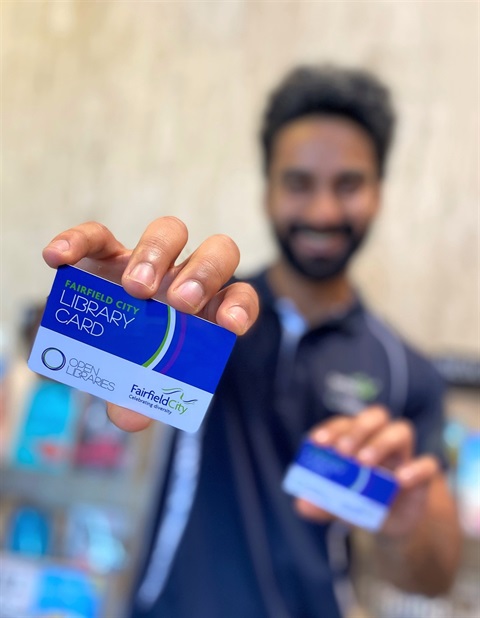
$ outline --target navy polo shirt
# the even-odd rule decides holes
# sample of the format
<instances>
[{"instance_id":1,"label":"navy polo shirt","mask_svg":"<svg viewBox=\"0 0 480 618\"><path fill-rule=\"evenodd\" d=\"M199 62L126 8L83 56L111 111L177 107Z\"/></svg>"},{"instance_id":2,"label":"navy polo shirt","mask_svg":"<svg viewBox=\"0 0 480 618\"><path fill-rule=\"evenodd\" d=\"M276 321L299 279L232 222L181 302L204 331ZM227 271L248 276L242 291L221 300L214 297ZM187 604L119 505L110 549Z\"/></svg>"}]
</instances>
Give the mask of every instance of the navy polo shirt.
<instances>
[{"instance_id":1,"label":"navy polo shirt","mask_svg":"<svg viewBox=\"0 0 480 618\"><path fill-rule=\"evenodd\" d=\"M304 329L300 319L274 297L263 273L251 280L261 299L261 314L251 331L238 340L198 439L201 452L193 485L190 477L190 500L183 495L185 524L178 535L179 539L170 565L160 574L147 562L144 575L148 580L149 595L138 595L133 612L134 618L340 618L341 614L334 584L345 575L345 562L331 555L330 526L306 522L293 511L291 498L281 490L283 476L307 430L333 414L355 414L367 405L378 403L386 406L394 417L406 417L416 426L416 452L435 454L444 462L442 443L442 382L433 367L363 306L359 300L346 312L313 329ZM160 505L159 528L168 508L172 522L180 520L170 502L167 485ZM183 436L175 435L173 454ZM168 546L169 529L164 534Z\"/></svg>"}]
</instances>

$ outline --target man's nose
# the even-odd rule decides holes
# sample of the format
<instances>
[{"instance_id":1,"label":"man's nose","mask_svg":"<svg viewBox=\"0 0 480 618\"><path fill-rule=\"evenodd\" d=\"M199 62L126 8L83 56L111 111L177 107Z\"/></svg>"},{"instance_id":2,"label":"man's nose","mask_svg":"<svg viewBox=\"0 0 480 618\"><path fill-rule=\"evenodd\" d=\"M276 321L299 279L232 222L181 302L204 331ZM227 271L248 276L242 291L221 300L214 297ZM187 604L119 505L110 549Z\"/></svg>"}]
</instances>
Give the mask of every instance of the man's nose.
<instances>
[{"instance_id":1,"label":"man's nose","mask_svg":"<svg viewBox=\"0 0 480 618\"><path fill-rule=\"evenodd\" d=\"M327 187L319 187L314 192L306 205L304 216L310 223L323 226L335 225L343 221L343 214L340 201L333 191Z\"/></svg>"}]
</instances>

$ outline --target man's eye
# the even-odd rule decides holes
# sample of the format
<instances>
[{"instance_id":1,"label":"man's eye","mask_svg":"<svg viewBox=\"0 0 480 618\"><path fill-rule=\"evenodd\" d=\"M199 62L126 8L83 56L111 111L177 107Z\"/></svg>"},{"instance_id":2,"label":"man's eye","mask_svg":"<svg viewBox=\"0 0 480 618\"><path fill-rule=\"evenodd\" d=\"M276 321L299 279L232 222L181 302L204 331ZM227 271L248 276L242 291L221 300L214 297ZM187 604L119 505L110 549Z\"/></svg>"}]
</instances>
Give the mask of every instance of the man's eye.
<instances>
[{"instance_id":1,"label":"man's eye","mask_svg":"<svg viewBox=\"0 0 480 618\"><path fill-rule=\"evenodd\" d=\"M355 192L363 186L364 180L363 176L355 175L347 176L340 178L335 184L337 194L338 193L347 194Z\"/></svg>"},{"instance_id":2,"label":"man's eye","mask_svg":"<svg viewBox=\"0 0 480 618\"><path fill-rule=\"evenodd\" d=\"M284 179L284 186L290 191L296 193L300 193L305 192L310 190L312 184L310 180L302 176L289 176Z\"/></svg>"}]
</instances>

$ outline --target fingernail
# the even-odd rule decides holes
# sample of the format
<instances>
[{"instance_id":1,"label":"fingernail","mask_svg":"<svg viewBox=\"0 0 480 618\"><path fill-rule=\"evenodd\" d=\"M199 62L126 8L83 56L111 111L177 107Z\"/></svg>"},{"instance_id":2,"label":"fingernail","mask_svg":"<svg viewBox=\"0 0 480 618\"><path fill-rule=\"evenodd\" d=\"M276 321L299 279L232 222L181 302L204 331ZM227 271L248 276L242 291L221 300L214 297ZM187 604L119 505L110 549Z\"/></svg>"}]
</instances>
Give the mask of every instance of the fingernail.
<instances>
[{"instance_id":1,"label":"fingernail","mask_svg":"<svg viewBox=\"0 0 480 618\"><path fill-rule=\"evenodd\" d=\"M375 459L375 455L376 455L374 450L370 448L366 448L359 451L357 457L362 463L367 464L373 463Z\"/></svg>"},{"instance_id":2,"label":"fingernail","mask_svg":"<svg viewBox=\"0 0 480 618\"><path fill-rule=\"evenodd\" d=\"M52 247L59 251L63 253L64 252L68 251L70 248L70 244L67 240L63 239L59 239L50 243L49 247Z\"/></svg>"},{"instance_id":3,"label":"fingernail","mask_svg":"<svg viewBox=\"0 0 480 618\"><path fill-rule=\"evenodd\" d=\"M313 437L314 441L315 441L321 444L326 443L330 440L330 435L328 431L324 429L321 429L314 432Z\"/></svg>"},{"instance_id":4,"label":"fingernail","mask_svg":"<svg viewBox=\"0 0 480 618\"><path fill-rule=\"evenodd\" d=\"M181 284L175 291L176 295L182 300L190 306L196 310L201 304L204 297L204 292L203 288L199 282L193 280L189 280Z\"/></svg>"},{"instance_id":5,"label":"fingernail","mask_svg":"<svg viewBox=\"0 0 480 618\"><path fill-rule=\"evenodd\" d=\"M135 281L150 288L153 286L155 279L155 273L153 267L150 263L145 262L141 262L135 266L128 276L130 279Z\"/></svg>"},{"instance_id":6,"label":"fingernail","mask_svg":"<svg viewBox=\"0 0 480 618\"><path fill-rule=\"evenodd\" d=\"M412 470L410 466L408 467L399 469L396 473L397 479L401 482L408 482L413 478L414 474L414 470Z\"/></svg>"},{"instance_id":7,"label":"fingernail","mask_svg":"<svg viewBox=\"0 0 480 618\"><path fill-rule=\"evenodd\" d=\"M233 318L240 327L243 333L246 328L249 320L248 315L244 308L237 306L233 306L228 310L228 315Z\"/></svg>"}]
</instances>

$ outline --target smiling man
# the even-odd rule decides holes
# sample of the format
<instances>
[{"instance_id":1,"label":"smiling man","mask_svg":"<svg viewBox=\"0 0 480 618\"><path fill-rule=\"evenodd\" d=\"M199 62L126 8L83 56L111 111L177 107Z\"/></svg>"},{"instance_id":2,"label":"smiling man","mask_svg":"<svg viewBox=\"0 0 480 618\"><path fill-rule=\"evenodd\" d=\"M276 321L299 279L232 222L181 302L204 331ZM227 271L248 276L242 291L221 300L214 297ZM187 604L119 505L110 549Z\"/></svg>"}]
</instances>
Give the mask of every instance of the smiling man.
<instances>
[{"instance_id":1,"label":"smiling man","mask_svg":"<svg viewBox=\"0 0 480 618\"><path fill-rule=\"evenodd\" d=\"M282 490L282 479L306 433L319 444L330 446L364 464L389 468L400 484L400 492L381 531L374 537L383 575L405 590L434 595L449 589L458 561L459 534L455 507L444 476L442 385L431 365L365 308L347 272L378 211L394 121L389 92L376 78L364 72L330 67L305 67L292 71L271 95L264 116L261 135L266 182L265 205L280 252L274 264L247 282L236 282L221 290L239 261L233 244L222 236L207 240L183 265L173 265L186 241L186 232L176 219L166 218L152 222L133 252L127 251L105 228L91 223L60 234L43 254L52 267L88 256L122 265L124 286L135 296L150 297L160 288L176 308L198 313L244 335L238 341L201 432L191 435L179 433L173 436L168 478L159 501L158 515L132 611L135 618L340 618L345 597L337 593L348 578L347 527L307 501L293 499ZM139 430L150 422L137 414L110 406L109 415L120 427ZM257 310L252 286L260 300L260 316L253 326Z\"/></svg>"}]
</instances>

